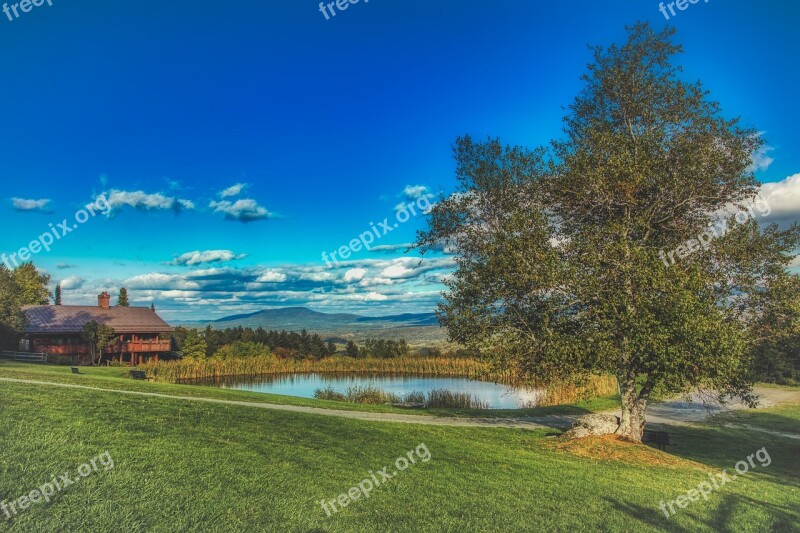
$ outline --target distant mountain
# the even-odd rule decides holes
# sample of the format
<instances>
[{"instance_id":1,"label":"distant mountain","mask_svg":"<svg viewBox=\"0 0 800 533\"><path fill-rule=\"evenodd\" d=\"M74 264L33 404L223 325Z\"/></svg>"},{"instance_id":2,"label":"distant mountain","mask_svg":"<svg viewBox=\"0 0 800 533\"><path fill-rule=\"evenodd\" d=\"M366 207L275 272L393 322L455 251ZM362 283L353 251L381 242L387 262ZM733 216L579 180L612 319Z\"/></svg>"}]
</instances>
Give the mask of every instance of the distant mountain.
<instances>
[{"instance_id":1,"label":"distant mountain","mask_svg":"<svg viewBox=\"0 0 800 533\"><path fill-rule=\"evenodd\" d=\"M288 308L268 309L246 314L237 314L214 320L185 322L179 325L195 328L204 328L210 325L214 329L241 327L263 328L269 330L299 331L304 329L321 335L336 336L348 339L358 339L370 337L381 338L406 338L407 340L434 341L444 340L445 334L434 313L408 313L397 315L374 317L343 313L332 314L319 312L303 307L286 307Z\"/></svg>"}]
</instances>

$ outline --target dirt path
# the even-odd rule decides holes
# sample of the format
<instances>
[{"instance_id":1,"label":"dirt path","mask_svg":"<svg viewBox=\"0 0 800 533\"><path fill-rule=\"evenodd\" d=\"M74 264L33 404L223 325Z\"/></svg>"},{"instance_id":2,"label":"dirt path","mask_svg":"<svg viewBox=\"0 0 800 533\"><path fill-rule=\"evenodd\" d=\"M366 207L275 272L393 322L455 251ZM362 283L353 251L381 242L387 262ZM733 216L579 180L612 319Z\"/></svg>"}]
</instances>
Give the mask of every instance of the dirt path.
<instances>
[{"instance_id":1,"label":"dirt path","mask_svg":"<svg viewBox=\"0 0 800 533\"><path fill-rule=\"evenodd\" d=\"M486 427L524 429L531 430L543 428L567 428L578 415L553 415L537 417L497 418L461 418L428 416L422 415L349 411L311 407L197 397L183 396L136 391L109 389L80 385L0 377L0 382L6 382L96 391L137 396L242 406L248 407L379 422L389 422L458 427ZM671 401L653 405L648 408L647 418L649 423L660 424L683 425L703 420L712 414L720 412L719 408L709 410L694 401L685 402ZM759 407L768 407L780 403L800 401L800 391L790 391L769 388L757 387L756 392L763 399ZM741 409L745 407L740 404L731 404L728 409Z\"/></svg>"},{"instance_id":2,"label":"dirt path","mask_svg":"<svg viewBox=\"0 0 800 533\"><path fill-rule=\"evenodd\" d=\"M724 406L712 402L709 406L703 405L703 398L698 394L692 394L687 398L680 400L679 399L650 404L647 409L646 421L650 424L685 425L703 421L709 417L720 413L745 409L748 407L740 402L733 402ZM760 398L758 408L765 408L784 403L800 402L800 390L789 390L766 387L755 387L754 391ZM619 415L619 410L607 413Z\"/></svg>"}]
</instances>

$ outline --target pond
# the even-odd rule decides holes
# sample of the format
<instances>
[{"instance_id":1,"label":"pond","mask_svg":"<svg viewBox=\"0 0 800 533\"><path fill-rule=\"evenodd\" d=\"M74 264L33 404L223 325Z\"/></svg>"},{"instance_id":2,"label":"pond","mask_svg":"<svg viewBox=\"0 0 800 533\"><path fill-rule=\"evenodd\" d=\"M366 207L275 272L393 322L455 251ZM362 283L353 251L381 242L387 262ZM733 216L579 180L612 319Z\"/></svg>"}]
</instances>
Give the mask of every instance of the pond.
<instances>
[{"instance_id":1,"label":"pond","mask_svg":"<svg viewBox=\"0 0 800 533\"><path fill-rule=\"evenodd\" d=\"M344 393L349 387L358 386L362 387L369 386L402 396L411 392L420 392L427 393L435 389L444 389L454 392L463 392L471 394L488 405L491 409L515 409L534 405L541 395L541 391L532 391L521 389L514 389L506 385L477 381L462 377L449 377L375 374L315 373L298 374L261 375L257 377L234 377L215 380L207 380L193 383L232 389L309 398L313 398L315 390L330 387L336 391Z\"/></svg>"}]
</instances>

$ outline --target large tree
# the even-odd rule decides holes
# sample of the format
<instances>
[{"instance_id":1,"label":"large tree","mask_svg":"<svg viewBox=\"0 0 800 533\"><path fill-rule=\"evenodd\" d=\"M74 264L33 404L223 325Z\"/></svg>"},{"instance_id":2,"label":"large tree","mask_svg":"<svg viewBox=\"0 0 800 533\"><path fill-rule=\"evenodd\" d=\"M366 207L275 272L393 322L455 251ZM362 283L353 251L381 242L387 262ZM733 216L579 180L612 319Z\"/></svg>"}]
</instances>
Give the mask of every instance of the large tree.
<instances>
[{"instance_id":1,"label":"large tree","mask_svg":"<svg viewBox=\"0 0 800 533\"><path fill-rule=\"evenodd\" d=\"M489 356L496 366L523 381L530 379L580 380L595 372L616 375L621 390L621 436L640 442L649 399L703 387L753 402L751 383L752 320L759 312L754 303L788 276L785 268L798 244L798 228L761 230L755 218L739 221L724 214L755 199L759 186L749 169L751 157L764 143L757 133L724 116L699 83L686 83L671 58L682 50L672 41L673 29L656 33L646 24L635 25L624 44L594 49L594 60L583 77L584 86L564 118L564 137L547 148L506 147L494 139L481 144L464 137L454 145L458 191L437 204L430 214L430 229L419 234L418 244L424 251L445 246L454 251L457 268L438 312L452 339ZM697 236L724 220L729 231L706 235L702 246Z\"/></svg>"},{"instance_id":2,"label":"large tree","mask_svg":"<svg viewBox=\"0 0 800 533\"><path fill-rule=\"evenodd\" d=\"M49 290L50 276L39 272L31 261L22 264L17 268L12 271L12 276L20 291L21 305L48 305L51 294Z\"/></svg>"},{"instance_id":3,"label":"large tree","mask_svg":"<svg viewBox=\"0 0 800 533\"><path fill-rule=\"evenodd\" d=\"M4 265L0 264L0 345L6 349L16 349L19 334L23 327L25 318L21 308L26 305L40 305L48 303L50 277L44 274L40 274L32 263L26 263L11 271Z\"/></svg>"}]
</instances>

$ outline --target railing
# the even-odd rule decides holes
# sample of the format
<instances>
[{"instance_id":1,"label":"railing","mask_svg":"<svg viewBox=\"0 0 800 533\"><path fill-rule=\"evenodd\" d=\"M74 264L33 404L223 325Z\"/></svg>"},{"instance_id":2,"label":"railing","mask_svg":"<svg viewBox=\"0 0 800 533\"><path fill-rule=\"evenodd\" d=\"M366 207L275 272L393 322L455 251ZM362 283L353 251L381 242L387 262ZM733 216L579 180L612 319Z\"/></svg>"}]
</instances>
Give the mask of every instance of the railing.
<instances>
[{"instance_id":1,"label":"railing","mask_svg":"<svg viewBox=\"0 0 800 533\"><path fill-rule=\"evenodd\" d=\"M88 347L84 344L63 344L59 345L41 344L37 344L35 348L50 355L83 355L88 353Z\"/></svg>"},{"instance_id":2,"label":"railing","mask_svg":"<svg viewBox=\"0 0 800 533\"><path fill-rule=\"evenodd\" d=\"M48 354L44 353L22 352L8 351L4 351L0 353L3 357L9 357L16 361L39 362L47 362L47 358Z\"/></svg>"},{"instance_id":3,"label":"railing","mask_svg":"<svg viewBox=\"0 0 800 533\"><path fill-rule=\"evenodd\" d=\"M171 349L171 340L168 339L164 340L159 339L157 340L131 341L122 343L117 351L128 352L126 353L143 352L169 352Z\"/></svg>"}]
</instances>

